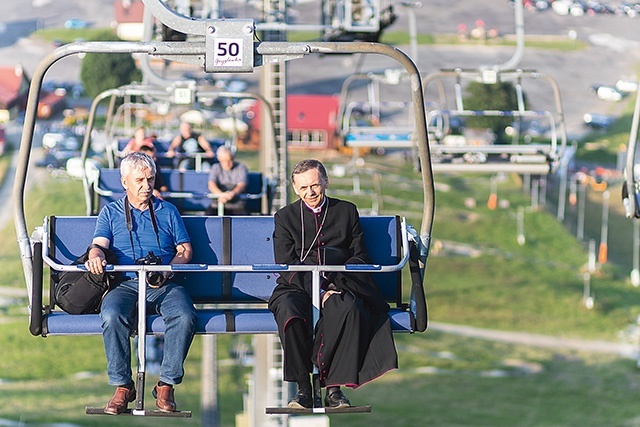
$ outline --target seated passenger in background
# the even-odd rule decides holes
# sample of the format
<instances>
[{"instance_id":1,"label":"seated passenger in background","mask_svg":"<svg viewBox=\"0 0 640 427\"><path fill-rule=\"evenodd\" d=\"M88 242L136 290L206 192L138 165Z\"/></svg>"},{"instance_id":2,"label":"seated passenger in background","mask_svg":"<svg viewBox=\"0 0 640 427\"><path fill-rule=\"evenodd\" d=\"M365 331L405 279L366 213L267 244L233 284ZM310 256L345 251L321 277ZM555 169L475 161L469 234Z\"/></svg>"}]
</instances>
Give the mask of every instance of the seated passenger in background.
<instances>
[{"instance_id":1,"label":"seated passenger in background","mask_svg":"<svg viewBox=\"0 0 640 427\"><path fill-rule=\"evenodd\" d=\"M162 199L162 192L167 192L168 188L164 181L164 179L159 168L156 168L154 188L153 189L153 195L157 198ZM157 163L156 150L154 146L149 146L143 145L139 151L144 153L148 155Z\"/></svg>"},{"instance_id":2,"label":"seated passenger in background","mask_svg":"<svg viewBox=\"0 0 640 427\"><path fill-rule=\"evenodd\" d=\"M180 134L173 139L166 154L167 157L175 157L177 153L184 153L188 155L194 155L198 153L204 153L205 157L214 158L214 153L210 144L205 137L201 134L193 131L190 123L186 122L182 122L180 125ZM179 165L179 169L194 169L195 161L192 157L181 161Z\"/></svg>"},{"instance_id":3,"label":"seated passenger in background","mask_svg":"<svg viewBox=\"0 0 640 427\"><path fill-rule=\"evenodd\" d=\"M211 193L218 196L217 199L213 199L212 204L207 211L208 215L218 215L218 202L224 203L224 214L229 215L246 215L246 201L239 196L246 191L248 183L248 171L245 165L239 162L235 161L232 151L226 146L220 146L215 153L218 160L211 168L209 174L208 188Z\"/></svg>"},{"instance_id":4,"label":"seated passenger in background","mask_svg":"<svg viewBox=\"0 0 640 427\"><path fill-rule=\"evenodd\" d=\"M129 141L122 151L122 156L125 156L131 152L135 152L140 151L142 147L150 147L154 149L153 138L147 136L145 127L139 127L134 131L134 135Z\"/></svg>"}]
</instances>

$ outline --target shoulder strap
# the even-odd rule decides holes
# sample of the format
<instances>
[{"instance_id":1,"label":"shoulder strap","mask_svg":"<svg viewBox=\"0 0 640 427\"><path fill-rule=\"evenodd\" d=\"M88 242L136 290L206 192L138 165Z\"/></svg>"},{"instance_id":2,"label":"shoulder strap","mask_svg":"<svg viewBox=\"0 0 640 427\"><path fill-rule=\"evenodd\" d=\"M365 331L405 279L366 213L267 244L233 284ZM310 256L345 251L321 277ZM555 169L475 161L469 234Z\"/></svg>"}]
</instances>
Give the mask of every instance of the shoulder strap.
<instances>
[{"instance_id":1,"label":"shoulder strap","mask_svg":"<svg viewBox=\"0 0 640 427\"><path fill-rule=\"evenodd\" d=\"M132 249L132 254L135 259L135 252L132 233L133 227L131 211L131 208L127 198L125 195L124 201L124 205L126 226L129 233L131 247ZM157 222L153 205L154 203L154 197L153 195L149 202L149 213L152 224L156 237L158 248L160 252L160 256L162 256L162 250L159 239L159 230Z\"/></svg>"}]
</instances>

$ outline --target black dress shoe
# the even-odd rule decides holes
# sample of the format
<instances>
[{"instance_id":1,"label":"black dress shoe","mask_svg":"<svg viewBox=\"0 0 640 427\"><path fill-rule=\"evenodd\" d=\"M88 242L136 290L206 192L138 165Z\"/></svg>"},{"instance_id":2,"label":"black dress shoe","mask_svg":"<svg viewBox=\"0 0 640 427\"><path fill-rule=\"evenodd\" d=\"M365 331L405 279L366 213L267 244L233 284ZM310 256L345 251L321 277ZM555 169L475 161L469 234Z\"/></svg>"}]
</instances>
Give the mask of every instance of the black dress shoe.
<instances>
[{"instance_id":1,"label":"black dress shoe","mask_svg":"<svg viewBox=\"0 0 640 427\"><path fill-rule=\"evenodd\" d=\"M340 389L332 390L327 392L324 402L326 407L336 409L349 407L351 406L350 402Z\"/></svg>"},{"instance_id":2,"label":"black dress shoe","mask_svg":"<svg viewBox=\"0 0 640 427\"><path fill-rule=\"evenodd\" d=\"M301 409L310 409L313 405L313 401L310 390L301 389L297 391L296 395L290 400L288 404L288 408Z\"/></svg>"}]
</instances>

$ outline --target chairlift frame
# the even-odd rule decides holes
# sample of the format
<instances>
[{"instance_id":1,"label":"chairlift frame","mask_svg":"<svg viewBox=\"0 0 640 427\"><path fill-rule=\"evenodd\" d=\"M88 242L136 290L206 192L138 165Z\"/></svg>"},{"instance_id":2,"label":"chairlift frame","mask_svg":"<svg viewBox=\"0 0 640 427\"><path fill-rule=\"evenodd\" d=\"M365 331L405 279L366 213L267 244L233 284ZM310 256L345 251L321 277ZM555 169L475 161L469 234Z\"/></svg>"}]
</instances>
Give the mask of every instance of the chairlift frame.
<instances>
[{"instance_id":1,"label":"chairlift frame","mask_svg":"<svg viewBox=\"0 0 640 427\"><path fill-rule=\"evenodd\" d=\"M346 78L342 85L339 98L338 119L338 135L343 147L353 149L353 156L349 166L357 166L361 148L369 149L384 150L388 148L397 149L411 148L415 163L415 169L420 170L417 158L417 144L413 134L415 129L409 124L413 121L413 104L403 101L380 101L380 84L398 85L408 76L404 70L396 69L388 69L389 73L383 75L371 72L354 74ZM381 119L383 109L406 110L407 116L406 121L408 125L387 126L389 125L371 126L352 125L351 120L354 110L363 106L369 109L371 114ZM377 213L381 203L381 195L374 176L374 191L361 190L358 167L353 174L353 186L351 190L344 190L338 194L362 195L370 195L372 199L372 212ZM367 87L367 101L349 101L348 97L352 84L363 80L368 82Z\"/></svg>"},{"instance_id":2,"label":"chairlift frame","mask_svg":"<svg viewBox=\"0 0 640 427\"><path fill-rule=\"evenodd\" d=\"M24 126L16 170L13 195L14 202L14 221L28 294L32 295L34 271L34 257L33 242L28 234L25 214L24 199L27 174L35 127L37 106L43 79L48 69L58 61L68 56L84 53L140 53L162 58L180 56L184 55L193 58L202 58L211 54L211 47L204 42L182 42L168 43L146 42L76 42L59 47L41 61L34 73L28 95ZM420 243L421 275L424 274L430 243L435 206L433 177L431 169L426 122L420 76L416 66L406 54L390 46L372 43L351 42L347 43L319 42L315 43L259 42L251 46L254 57L251 67L267 62L297 58L314 53L327 54L375 53L385 55L397 61L407 69L411 80L417 139L421 162L421 174L423 181L424 201L425 205L420 235L416 232L413 238ZM138 347L138 375L139 393L143 393L145 372L144 341ZM144 401L139 397L133 415L153 415L144 410ZM138 333L141 338L146 336L145 316L143 311L138 324ZM319 289L319 272L314 272L314 285ZM212 22L211 25L224 26L227 21ZM88 136L83 147L83 154L86 158ZM314 299L314 307L319 310L319 300ZM144 311L144 303L138 308ZM33 300L28 302L31 309Z\"/></svg>"},{"instance_id":3,"label":"chairlift frame","mask_svg":"<svg viewBox=\"0 0 640 427\"><path fill-rule=\"evenodd\" d=\"M238 37L243 40L254 35L252 20L196 20L188 19L172 11L159 0L144 0L145 4L161 22L179 31L191 34L205 34L205 41L181 42L76 42L59 47L41 60L32 77L28 95L23 129L13 190L14 222L29 301L29 309L33 310L32 296L34 273L42 273L34 270L34 245L41 245L41 230L35 232L33 241L28 234L25 211L25 196L26 182L37 116L37 106L45 74L58 61L69 56L88 53L116 53L143 54L164 59L181 60L199 65L209 72L229 72L228 63L216 68L216 50L219 46L216 33L232 37L235 31L242 33ZM421 176L423 183L424 206L420 233L413 229L411 238L420 248L419 258L420 276L424 277L431 238L431 232L435 210L435 190L431 165L421 77L415 63L403 52L391 46L374 43L350 42L309 42L305 43L283 42L252 42L250 46L242 42L242 50L236 58L241 65L237 68L232 68L230 72L246 72L266 63L297 59L312 54L342 54L365 53L380 54L395 60L405 68L410 79L415 120L415 133L421 164ZM137 383L140 396L136 401L136 407L131 413L135 415L160 415L144 410L145 350L146 324L145 308L143 303L139 305L138 333L140 341L138 348L138 370ZM315 320L319 314L320 269L312 270L314 295L313 302ZM140 299L144 302L144 279L140 275ZM86 157L89 135L83 144L83 161Z\"/></svg>"},{"instance_id":4,"label":"chairlift frame","mask_svg":"<svg viewBox=\"0 0 640 427\"><path fill-rule=\"evenodd\" d=\"M106 127L109 131L107 143L107 160L110 168L115 167L115 157L117 153L117 146L114 148L113 144L118 142L112 140L116 116L118 109L114 112L116 98L124 99L134 96L138 96L149 99L167 102L171 102L174 97L172 88L162 88L153 85L149 86L145 85L131 84L119 88L106 90L96 96L92 102L87 123L87 129L83 142L81 153L81 159L84 194L87 209L86 214L90 215L94 207L94 201L92 195L92 177L86 173L85 167L98 108L102 101L109 98L109 105L107 113ZM253 93L243 92L229 92L208 88L192 87L194 101L197 101L198 97L207 98L213 98L217 97L224 98L240 97L261 100L267 108L269 124L274 122L273 106L263 97ZM270 155L273 160L271 171L262 171L271 182L277 175L277 155L275 148ZM268 127L273 130L273 125Z\"/></svg>"},{"instance_id":5,"label":"chairlift frame","mask_svg":"<svg viewBox=\"0 0 640 427\"><path fill-rule=\"evenodd\" d=\"M627 218L640 218L640 177L636 170L639 162L636 158L638 149L640 124L640 90L636 92L636 98L630 131L629 141L627 147L625 175L625 180L623 190L623 202L625 209Z\"/></svg>"}]
</instances>

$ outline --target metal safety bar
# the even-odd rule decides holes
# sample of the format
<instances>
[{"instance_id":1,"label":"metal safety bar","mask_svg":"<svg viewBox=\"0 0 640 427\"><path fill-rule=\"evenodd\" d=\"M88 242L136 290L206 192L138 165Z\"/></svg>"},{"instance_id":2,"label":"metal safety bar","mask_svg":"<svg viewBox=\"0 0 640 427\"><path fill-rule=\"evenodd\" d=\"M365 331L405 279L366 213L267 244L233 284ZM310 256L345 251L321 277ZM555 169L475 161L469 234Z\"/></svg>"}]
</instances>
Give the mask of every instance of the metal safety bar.
<instances>
[{"instance_id":1,"label":"metal safety bar","mask_svg":"<svg viewBox=\"0 0 640 427\"><path fill-rule=\"evenodd\" d=\"M104 270L120 272L161 272L165 271L174 272L254 272L271 271L316 272L320 273L329 272L391 272L401 270L409 260L410 252L408 227L404 216L401 220L402 252L402 259L396 264L391 265L369 264L327 265L307 265L267 264L226 265L194 264L148 265L107 265ZM82 265L72 265L62 264L54 260L50 253L49 245L42 244L42 258L45 264L57 271L76 271L87 272L87 268ZM42 242L50 242L49 223L48 216L44 221L42 228L38 234L42 236Z\"/></svg>"}]
</instances>

